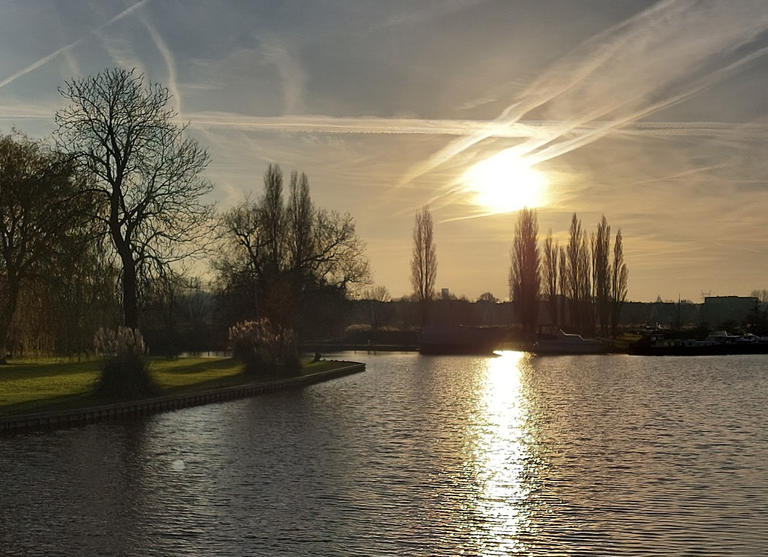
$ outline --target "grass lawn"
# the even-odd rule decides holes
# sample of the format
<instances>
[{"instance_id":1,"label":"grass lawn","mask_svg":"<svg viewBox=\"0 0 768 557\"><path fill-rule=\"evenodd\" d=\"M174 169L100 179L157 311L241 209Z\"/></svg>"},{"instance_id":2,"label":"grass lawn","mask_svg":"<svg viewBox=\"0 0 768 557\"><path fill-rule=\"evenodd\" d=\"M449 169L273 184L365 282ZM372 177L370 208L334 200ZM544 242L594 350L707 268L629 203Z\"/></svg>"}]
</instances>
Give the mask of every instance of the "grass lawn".
<instances>
[{"instance_id":1,"label":"grass lawn","mask_svg":"<svg viewBox=\"0 0 768 557\"><path fill-rule=\"evenodd\" d=\"M0 416L87 407L112 402L94 396L91 391L99 375L99 359L80 362L52 359L35 360L20 360L0 367ZM176 360L150 359L150 372L161 391L160 395L177 394L237 385L255 380L242 374L243 365L232 359L204 358L181 358ZM303 365L302 374L311 374L338 367L339 362L321 361L314 363L308 362Z\"/></svg>"}]
</instances>

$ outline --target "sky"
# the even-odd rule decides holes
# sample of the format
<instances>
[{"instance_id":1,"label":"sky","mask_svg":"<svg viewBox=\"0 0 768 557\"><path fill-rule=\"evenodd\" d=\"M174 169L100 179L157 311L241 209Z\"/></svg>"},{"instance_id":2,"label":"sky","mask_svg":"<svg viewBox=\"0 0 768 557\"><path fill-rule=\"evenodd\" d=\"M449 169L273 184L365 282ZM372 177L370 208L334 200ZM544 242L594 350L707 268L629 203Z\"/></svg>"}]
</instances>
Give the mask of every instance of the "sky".
<instances>
[{"instance_id":1,"label":"sky","mask_svg":"<svg viewBox=\"0 0 768 557\"><path fill-rule=\"evenodd\" d=\"M629 275L629 300L682 299L701 301L702 295L745 295L768 286L768 6L764 0L316 0L312 1L200 0L0 0L0 133L16 128L34 137L47 137L55 130L54 113L66 105L58 90L68 81L117 66L135 70L170 89L180 122L189 123L188 131L212 156L206 175L216 186L211 198L224 210L261 191L263 174L270 163L307 173L316 205L351 214L366 245L375 284L386 286L394 298L410 293L410 263L414 214L427 203L432 211L438 259L437 286L473 299L486 291L507 299L511 247L519 203L537 206L541 240L548 230L564 245L573 212L591 232L604 214L613 230L621 229Z\"/></svg>"}]
</instances>

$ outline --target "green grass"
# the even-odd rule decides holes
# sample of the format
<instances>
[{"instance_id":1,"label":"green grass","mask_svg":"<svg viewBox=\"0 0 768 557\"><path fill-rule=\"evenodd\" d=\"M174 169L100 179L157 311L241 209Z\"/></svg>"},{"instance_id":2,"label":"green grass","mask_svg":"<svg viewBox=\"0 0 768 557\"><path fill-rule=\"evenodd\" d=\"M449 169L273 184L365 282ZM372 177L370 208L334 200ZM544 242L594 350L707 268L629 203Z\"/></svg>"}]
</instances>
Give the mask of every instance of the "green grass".
<instances>
[{"instance_id":1,"label":"green grass","mask_svg":"<svg viewBox=\"0 0 768 557\"><path fill-rule=\"evenodd\" d=\"M0 416L87 407L112 402L95 396L92 391L99 374L100 361L96 359L80 362L52 359L42 359L13 362L0 367ZM150 359L149 370L162 395L180 394L242 384L258 380L242 374L243 365L232 359L200 358L182 358L176 360ZM339 362L321 361L316 363L308 362L302 366L302 375L322 372L339 366ZM266 376L264 381L277 378Z\"/></svg>"}]
</instances>

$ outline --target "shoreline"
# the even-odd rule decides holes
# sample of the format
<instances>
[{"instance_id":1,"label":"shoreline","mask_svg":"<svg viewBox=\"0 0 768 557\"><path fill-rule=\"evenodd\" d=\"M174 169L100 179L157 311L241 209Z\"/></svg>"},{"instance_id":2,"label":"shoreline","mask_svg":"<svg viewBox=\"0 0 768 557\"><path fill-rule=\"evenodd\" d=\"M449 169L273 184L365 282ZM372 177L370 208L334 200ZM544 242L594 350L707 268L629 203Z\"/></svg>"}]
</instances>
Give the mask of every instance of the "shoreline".
<instances>
[{"instance_id":1,"label":"shoreline","mask_svg":"<svg viewBox=\"0 0 768 557\"><path fill-rule=\"evenodd\" d=\"M253 382L232 386L121 402L73 409L13 415L0 417L0 436L17 434L40 430L51 430L108 421L117 421L136 418L167 411L250 397L269 392L303 387L365 371L365 364L353 362L338 362L340 367L305 375L268 381Z\"/></svg>"}]
</instances>

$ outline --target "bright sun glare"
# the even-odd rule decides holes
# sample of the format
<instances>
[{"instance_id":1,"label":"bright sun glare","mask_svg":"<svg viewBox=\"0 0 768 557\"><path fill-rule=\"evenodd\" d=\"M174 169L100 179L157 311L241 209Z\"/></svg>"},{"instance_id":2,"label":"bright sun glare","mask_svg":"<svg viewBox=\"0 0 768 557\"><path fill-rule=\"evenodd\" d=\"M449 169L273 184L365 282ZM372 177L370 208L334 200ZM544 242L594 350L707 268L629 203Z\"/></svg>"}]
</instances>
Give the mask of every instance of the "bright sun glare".
<instances>
[{"instance_id":1,"label":"bright sun glare","mask_svg":"<svg viewBox=\"0 0 768 557\"><path fill-rule=\"evenodd\" d=\"M473 202L493 213L501 213L515 211L525 207L532 208L544 205L547 182L543 174L539 172L510 150L506 150L476 164L466 171L462 178L465 191L473 196Z\"/></svg>"}]
</instances>

